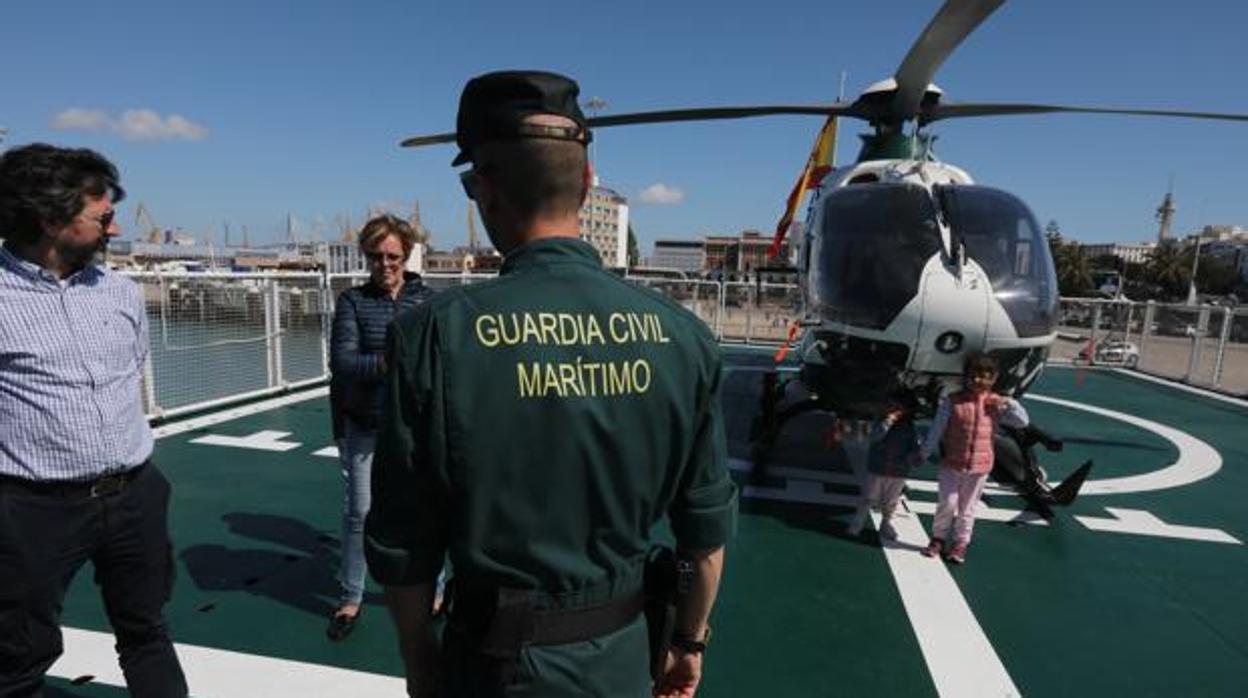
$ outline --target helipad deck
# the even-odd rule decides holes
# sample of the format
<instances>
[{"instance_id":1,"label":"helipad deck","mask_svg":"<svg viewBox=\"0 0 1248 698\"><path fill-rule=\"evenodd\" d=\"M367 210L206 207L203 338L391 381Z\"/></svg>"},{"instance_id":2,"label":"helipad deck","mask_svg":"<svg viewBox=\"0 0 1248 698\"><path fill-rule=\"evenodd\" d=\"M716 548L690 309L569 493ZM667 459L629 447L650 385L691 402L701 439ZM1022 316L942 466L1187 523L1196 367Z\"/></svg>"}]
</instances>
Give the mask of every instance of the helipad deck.
<instances>
[{"instance_id":1,"label":"helipad deck","mask_svg":"<svg viewBox=\"0 0 1248 698\"><path fill-rule=\"evenodd\" d=\"M1023 500L1000 489L988 494L966 566L956 569L918 555L934 503L934 467L926 466L911 487L900 543L882 551L871 533L856 541L845 537L843 518L858 489L842 455L825 447L826 416L806 415L785 429L767 479L749 486L746 436L768 354L729 349L730 374L725 399L733 467L743 474L743 515L738 536L730 549L701 696L923 695L1244 695L1247 691L1248 607L1238 590L1248 571L1248 433L1248 405L1113 372L1050 368L1025 402L1034 419L1067 440L1065 452L1041 456L1054 481L1090 457L1097 463L1078 501L1049 522L1020 522ZM377 593L369 595L361 624L345 643L327 642L324 623L337 598L334 577L342 489L323 389L162 427L154 457L175 485L172 518L179 577L168 613L194 695L208 696L404 695L392 629ZM66 654L54 668L51 695L92 696L126 695L90 570L81 572L65 607ZM94 676L81 686L68 679Z\"/></svg>"}]
</instances>

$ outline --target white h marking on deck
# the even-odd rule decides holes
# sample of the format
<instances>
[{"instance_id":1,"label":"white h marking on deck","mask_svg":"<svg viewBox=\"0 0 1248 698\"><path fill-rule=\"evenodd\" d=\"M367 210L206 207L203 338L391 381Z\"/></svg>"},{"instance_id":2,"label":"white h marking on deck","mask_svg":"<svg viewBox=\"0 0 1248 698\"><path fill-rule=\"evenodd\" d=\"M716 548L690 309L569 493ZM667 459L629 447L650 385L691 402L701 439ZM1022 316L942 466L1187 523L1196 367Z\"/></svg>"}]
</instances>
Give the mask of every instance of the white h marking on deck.
<instances>
[{"instance_id":1,"label":"white h marking on deck","mask_svg":"<svg viewBox=\"0 0 1248 698\"><path fill-rule=\"evenodd\" d=\"M246 436L233 436L213 434L193 439L189 443L232 447L266 451L283 452L298 448L302 444L298 442L282 441L284 437L290 436L292 432L263 430Z\"/></svg>"},{"instance_id":2,"label":"white h marking on deck","mask_svg":"<svg viewBox=\"0 0 1248 698\"><path fill-rule=\"evenodd\" d=\"M328 666L185 644L174 644L192 695L237 698L304 698L308 696L396 696L405 693L405 681L401 678ZM112 634L65 627L63 631L65 653L49 670L49 675L71 679L92 674L94 682L116 686L126 685L115 654Z\"/></svg>"},{"instance_id":3,"label":"white h marking on deck","mask_svg":"<svg viewBox=\"0 0 1248 698\"><path fill-rule=\"evenodd\" d=\"M1243 544L1238 539L1219 529L1169 524L1147 511L1106 507L1106 511L1114 518L1110 519L1078 515L1074 517L1085 526L1092 530L1134 534L1177 539L1236 544Z\"/></svg>"}]
</instances>

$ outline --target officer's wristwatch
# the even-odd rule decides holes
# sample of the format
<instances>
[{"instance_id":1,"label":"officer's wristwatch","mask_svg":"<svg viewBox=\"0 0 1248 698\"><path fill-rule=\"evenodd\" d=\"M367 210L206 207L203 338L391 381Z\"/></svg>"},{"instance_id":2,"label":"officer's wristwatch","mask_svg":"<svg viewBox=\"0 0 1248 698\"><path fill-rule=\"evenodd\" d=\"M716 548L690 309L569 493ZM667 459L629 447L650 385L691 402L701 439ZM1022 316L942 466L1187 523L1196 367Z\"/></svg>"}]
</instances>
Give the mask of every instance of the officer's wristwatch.
<instances>
[{"instance_id":1,"label":"officer's wristwatch","mask_svg":"<svg viewBox=\"0 0 1248 698\"><path fill-rule=\"evenodd\" d=\"M695 653L699 654L704 653L709 643L711 636L711 629L708 625L700 637L690 633L685 633L675 632L672 638L671 646L683 653L688 654Z\"/></svg>"}]
</instances>

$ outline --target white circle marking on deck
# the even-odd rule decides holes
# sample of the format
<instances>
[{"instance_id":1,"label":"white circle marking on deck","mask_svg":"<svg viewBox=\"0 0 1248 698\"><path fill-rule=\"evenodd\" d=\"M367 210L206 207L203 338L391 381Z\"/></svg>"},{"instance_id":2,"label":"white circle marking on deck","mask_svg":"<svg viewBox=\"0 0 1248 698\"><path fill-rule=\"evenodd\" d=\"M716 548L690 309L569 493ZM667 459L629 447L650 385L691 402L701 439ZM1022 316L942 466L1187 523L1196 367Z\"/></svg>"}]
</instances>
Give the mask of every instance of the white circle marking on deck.
<instances>
[{"instance_id":1,"label":"white circle marking on deck","mask_svg":"<svg viewBox=\"0 0 1248 698\"><path fill-rule=\"evenodd\" d=\"M1040 395L1030 394L1026 398L1084 411L1118 420L1155 433L1169 441L1178 449L1178 457L1173 463L1161 469L1140 475L1086 481L1080 492L1080 496L1130 493L1161 490L1185 486L1212 476L1220 469L1223 461L1218 451L1207 443L1185 432L1138 416L1072 401Z\"/></svg>"},{"instance_id":2,"label":"white circle marking on deck","mask_svg":"<svg viewBox=\"0 0 1248 698\"><path fill-rule=\"evenodd\" d=\"M1087 480L1080 491L1080 496L1122 494L1163 490L1185 486L1213 476L1221 467L1223 460L1218 451L1206 442L1180 430L1129 414L1077 402L1029 393L1024 398L1084 411L1122 421L1152 432L1171 442L1179 450L1178 458L1166 467L1144 474L1124 477ZM907 484L912 490L936 492L936 481L910 479ZM1016 492L1013 488L989 484L985 489L985 494L1007 494Z\"/></svg>"}]
</instances>

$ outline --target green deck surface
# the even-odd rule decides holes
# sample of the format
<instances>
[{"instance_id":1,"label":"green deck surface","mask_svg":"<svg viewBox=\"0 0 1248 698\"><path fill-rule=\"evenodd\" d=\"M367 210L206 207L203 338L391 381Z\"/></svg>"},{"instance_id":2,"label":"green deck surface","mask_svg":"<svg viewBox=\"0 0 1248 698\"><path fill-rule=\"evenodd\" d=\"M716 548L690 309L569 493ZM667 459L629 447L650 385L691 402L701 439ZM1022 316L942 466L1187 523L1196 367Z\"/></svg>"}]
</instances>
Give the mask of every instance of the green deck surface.
<instances>
[{"instance_id":1,"label":"green deck surface","mask_svg":"<svg viewBox=\"0 0 1248 698\"><path fill-rule=\"evenodd\" d=\"M980 520L967 565L951 573L1017 688L1025 695L1248 695L1248 611L1237 582L1248 575L1246 546L1092 530L1072 516L1110 517L1105 506L1148 511L1169 524L1218 529L1242 541L1248 539L1248 409L1110 372L1048 371L1032 392L1124 412L1180 429L1216 448L1224 462L1216 475L1186 486L1153 492L1084 496L1045 527ZM343 486L336 459L312 454L330 444L327 401L317 398L160 440L154 458L174 484L172 523L180 575L168 611L176 642L392 675L401 673L392 628L374 588L360 624L346 643L332 644L324 638L325 621L336 600L335 563ZM853 541L844 535L844 508L756 499L744 501L739 535L730 548L702 696L936 695L937 691L885 558L870 534ZM1031 417L1070 442L1063 453L1042 455L1052 480L1059 480L1087 458L1096 459L1092 480L1151 472L1173 462L1178 452L1166 438L1121 421L1030 399ZM725 398L732 457L747 459L747 435L766 354L729 350L731 366ZM811 469L847 470L843 458L822 444L828 417L808 414L785 430L773 463ZM79 574L65 604L65 625L97 631L109 630L89 570ZM284 439L301 445L284 453L190 443L204 434L244 436L263 430L290 432ZM77 687L60 678L49 681L53 696L115 696L125 690L93 683ZM989 506L1022 510L1023 502L1013 495L992 495ZM912 500L931 502L935 494L914 491ZM930 465L918 477L935 479Z\"/></svg>"}]
</instances>

